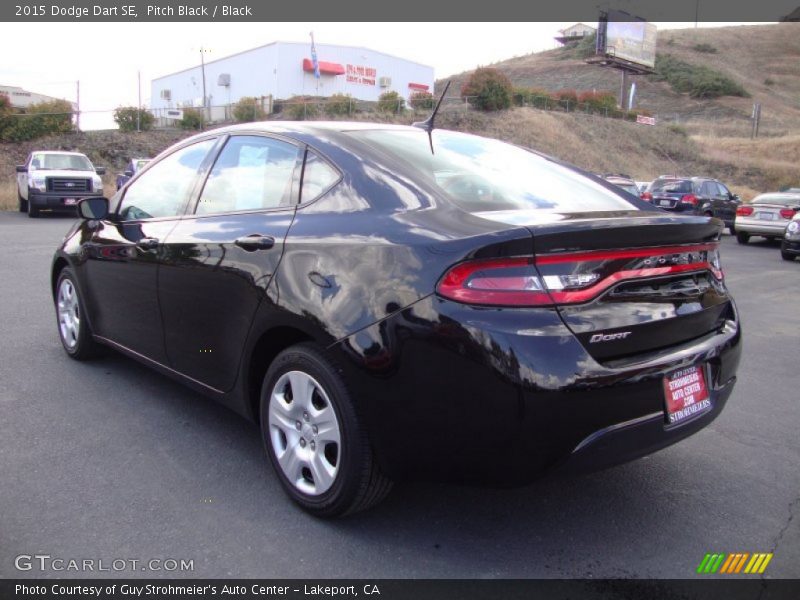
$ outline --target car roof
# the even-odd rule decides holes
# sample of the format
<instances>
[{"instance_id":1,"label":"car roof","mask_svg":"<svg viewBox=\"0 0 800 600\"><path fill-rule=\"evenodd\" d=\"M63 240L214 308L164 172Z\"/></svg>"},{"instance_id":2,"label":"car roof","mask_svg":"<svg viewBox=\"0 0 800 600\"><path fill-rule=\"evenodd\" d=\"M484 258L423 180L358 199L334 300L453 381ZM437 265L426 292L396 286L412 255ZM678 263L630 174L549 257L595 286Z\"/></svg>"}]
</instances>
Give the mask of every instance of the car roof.
<instances>
[{"instance_id":1,"label":"car roof","mask_svg":"<svg viewBox=\"0 0 800 600\"><path fill-rule=\"evenodd\" d=\"M72 151L54 151L50 150L46 151L42 150L33 150L30 154L51 154L68 155L87 156L83 153Z\"/></svg>"},{"instance_id":2,"label":"car roof","mask_svg":"<svg viewBox=\"0 0 800 600\"><path fill-rule=\"evenodd\" d=\"M413 131L420 132L419 128L411 126L372 122L330 121L262 121L225 126L208 132L224 133L244 130L251 131L263 131L269 133L310 132L319 131L338 132L374 130Z\"/></svg>"}]
</instances>

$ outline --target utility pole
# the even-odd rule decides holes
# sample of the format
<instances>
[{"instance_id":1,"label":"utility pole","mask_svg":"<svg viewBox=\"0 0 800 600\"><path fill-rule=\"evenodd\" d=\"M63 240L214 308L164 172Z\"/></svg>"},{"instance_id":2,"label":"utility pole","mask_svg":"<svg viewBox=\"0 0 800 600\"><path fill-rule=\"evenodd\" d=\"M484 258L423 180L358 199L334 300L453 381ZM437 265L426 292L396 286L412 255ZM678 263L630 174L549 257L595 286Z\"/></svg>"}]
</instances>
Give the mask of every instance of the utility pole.
<instances>
[{"instance_id":1,"label":"utility pole","mask_svg":"<svg viewBox=\"0 0 800 600\"><path fill-rule=\"evenodd\" d=\"M80 84L79 79L76 83L77 93L77 100L76 105L77 103L76 120L76 128L80 131Z\"/></svg>"},{"instance_id":2,"label":"utility pole","mask_svg":"<svg viewBox=\"0 0 800 600\"><path fill-rule=\"evenodd\" d=\"M138 84L138 93L137 116L137 132L141 131L140 125L141 125L140 119L141 113L141 72L139 71L137 72Z\"/></svg>"},{"instance_id":3,"label":"utility pole","mask_svg":"<svg viewBox=\"0 0 800 600\"><path fill-rule=\"evenodd\" d=\"M200 48L201 62L202 81L203 95L203 108L202 129L205 130L205 122L207 113L206 78L205 74L204 53L210 51L202 47Z\"/></svg>"}]
</instances>

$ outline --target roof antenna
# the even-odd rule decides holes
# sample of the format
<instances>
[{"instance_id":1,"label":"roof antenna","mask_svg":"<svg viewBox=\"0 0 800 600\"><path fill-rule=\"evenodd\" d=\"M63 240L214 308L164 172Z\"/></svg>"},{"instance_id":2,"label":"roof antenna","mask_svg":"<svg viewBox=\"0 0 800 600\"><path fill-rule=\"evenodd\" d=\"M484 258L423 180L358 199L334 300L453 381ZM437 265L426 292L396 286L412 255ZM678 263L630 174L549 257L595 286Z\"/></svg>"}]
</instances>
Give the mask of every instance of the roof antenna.
<instances>
[{"instance_id":1,"label":"roof antenna","mask_svg":"<svg viewBox=\"0 0 800 600\"><path fill-rule=\"evenodd\" d=\"M432 131L434 128L434 121L442 102L445 97L451 83L449 79L439 99L430 116L425 121L415 122L414 121L413 126L423 129L428 133L430 146L432 154L434 153L432 138Z\"/></svg>"}]
</instances>

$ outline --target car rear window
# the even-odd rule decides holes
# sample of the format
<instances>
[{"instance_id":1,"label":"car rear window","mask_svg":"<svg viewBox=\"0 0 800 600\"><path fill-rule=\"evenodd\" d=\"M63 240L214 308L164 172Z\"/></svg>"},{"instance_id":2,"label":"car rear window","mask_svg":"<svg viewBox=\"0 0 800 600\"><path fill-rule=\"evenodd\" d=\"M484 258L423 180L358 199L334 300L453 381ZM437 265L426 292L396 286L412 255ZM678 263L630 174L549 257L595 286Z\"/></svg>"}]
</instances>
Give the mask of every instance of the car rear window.
<instances>
[{"instance_id":1,"label":"car rear window","mask_svg":"<svg viewBox=\"0 0 800 600\"><path fill-rule=\"evenodd\" d=\"M676 193L692 193L693 189L691 180L674 180L667 179L663 180L657 180L652 183L650 191L653 192Z\"/></svg>"},{"instance_id":2,"label":"car rear window","mask_svg":"<svg viewBox=\"0 0 800 600\"><path fill-rule=\"evenodd\" d=\"M619 194L567 167L525 149L499 141L461 133L439 130L433 131L433 154L429 142L428 135L423 131L364 130L349 132L352 136L383 152L393 161L400 160L416 169L419 175L440 190L462 209L472 212L482 212L500 210L536 210L556 212L575 212L629 210L638 209Z\"/></svg>"}]
</instances>

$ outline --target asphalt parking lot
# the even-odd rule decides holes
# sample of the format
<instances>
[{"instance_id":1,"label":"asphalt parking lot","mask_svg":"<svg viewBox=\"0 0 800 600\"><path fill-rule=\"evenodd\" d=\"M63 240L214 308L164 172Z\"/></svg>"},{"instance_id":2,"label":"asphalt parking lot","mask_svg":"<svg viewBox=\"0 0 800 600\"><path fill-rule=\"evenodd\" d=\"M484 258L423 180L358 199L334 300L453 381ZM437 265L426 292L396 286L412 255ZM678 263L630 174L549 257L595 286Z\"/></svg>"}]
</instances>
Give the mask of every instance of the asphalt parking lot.
<instances>
[{"instance_id":1,"label":"asphalt parking lot","mask_svg":"<svg viewBox=\"0 0 800 600\"><path fill-rule=\"evenodd\" d=\"M19 213L0 213L0 262L2 269L0 384L0 577L91 577L92 573L15 569L18 554L44 554L68 560L160 559L193 560L193 571L94 573L103 576L438 578L551 577L691 577L706 552L774 552L765 577L800 577L800 263L782 261L776 244L754 241L744 248L726 233L722 245L723 267L742 316L745 344L738 384L723 414L709 427L684 442L642 460L589 476L543 481L522 489L502 490L427 484L402 484L376 509L331 523L309 517L289 502L265 460L256 427L225 409L124 357L113 355L87 364L69 360L59 344L49 287L49 268L53 251L73 219L50 217L32 221Z\"/></svg>"}]
</instances>

